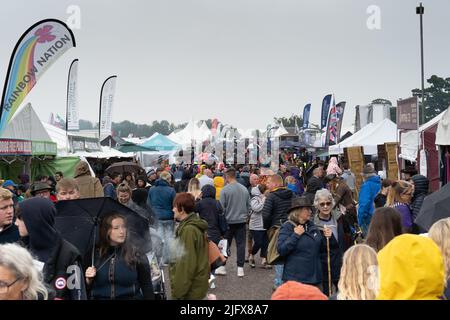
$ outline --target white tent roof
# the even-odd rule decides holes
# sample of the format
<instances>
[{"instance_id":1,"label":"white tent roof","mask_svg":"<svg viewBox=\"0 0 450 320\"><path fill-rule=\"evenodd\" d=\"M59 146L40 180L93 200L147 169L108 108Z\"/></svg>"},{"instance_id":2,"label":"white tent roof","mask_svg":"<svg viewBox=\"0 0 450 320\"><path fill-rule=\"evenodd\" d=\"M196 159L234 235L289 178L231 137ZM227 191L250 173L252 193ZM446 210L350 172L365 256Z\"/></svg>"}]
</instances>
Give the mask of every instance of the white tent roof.
<instances>
[{"instance_id":1,"label":"white tent roof","mask_svg":"<svg viewBox=\"0 0 450 320\"><path fill-rule=\"evenodd\" d=\"M111 148L107 146L101 146L102 151L100 152L93 152L79 151L71 155L89 158L97 158L102 159L116 157L123 158L130 157L134 157L134 153L124 153L117 150L113 148Z\"/></svg>"},{"instance_id":2,"label":"white tent roof","mask_svg":"<svg viewBox=\"0 0 450 320\"><path fill-rule=\"evenodd\" d=\"M14 117L8 124L5 130L2 135L2 138L20 139L38 141L52 141L50 137L31 105L31 103L29 103L23 107L21 111L17 113Z\"/></svg>"},{"instance_id":3,"label":"white tent roof","mask_svg":"<svg viewBox=\"0 0 450 320\"><path fill-rule=\"evenodd\" d=\"M374 124L370 124L364 127L353 135L347 139L337 145L331 146L329 148L329 154L340 154L344 152L344 148L354 146L364 146L364 154L369 155L376 155L378 152L377 145L386 143L387 142L397 142L397 125L388 119L384 119L384 120L378 123Z\"/></svg>"},{"instance_id":4,"label":"white tent roof","mask_svg":"<svg viewBox=\"0 0 450 320\"><path fill-rule=\"evenodd\" d=\"M68 151L67 149L68 145L68 139L65 130L56 127L50 124L43 122L41 122L43 126L48 134L51 140L57 144L57 155L59 156L63 156L67 155Z\"/></svg>"},{"instance_id":5,"label":"white tent roof","mask_svg":"<svg viewBox=\"0 0 450 320\"><path fill-rule=\"evenodd\" d=\"M94 152L78 151L74 153L68 153L68 139L66 133L66 131L56 127L47 123L42 122L43 127L44 127L49 135L51 140L57 144L57 154L59 157L68 156L74 156L94 158L100 158L123 157L132 157L135 155L132 153L124 153L112 148L105 146L101 146L103 152Z\"/></svg>"},{"instance_id":6,"label":"white tent roof","mask_svg":"<svg viewBox=\"0 0 450 320\"><path fill-rule=\"evenodd\" d=\"M204 141L210 139L211 135L211 131L203 120L199 126L191 119L187 126L182 130L177 132L173 132L167 137L177 143L183 145L190 145L192 140L203 142Z\"/></svg>"},{"instance_id":7,"label":"white tent roof","mask_svg":"<svg viewBox=\"0 0 450 320\"><path fill-rule=\"evenodd\" d=\"M443 114L441 119L439 122L436 133L436 145L450 145L450 106Z\"/></svg>"}]
</instances>

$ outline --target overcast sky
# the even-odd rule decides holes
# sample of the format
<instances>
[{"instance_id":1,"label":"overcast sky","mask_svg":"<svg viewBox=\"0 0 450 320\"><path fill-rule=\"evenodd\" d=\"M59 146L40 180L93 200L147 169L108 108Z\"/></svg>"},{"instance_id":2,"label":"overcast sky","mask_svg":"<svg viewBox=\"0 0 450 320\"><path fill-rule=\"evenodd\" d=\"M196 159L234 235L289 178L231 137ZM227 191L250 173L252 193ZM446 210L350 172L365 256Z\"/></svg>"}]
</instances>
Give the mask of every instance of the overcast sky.
<instances>
[{"instance_id":1,"label":"overcast sky","mask_svg":"<svg viewBox=\"0 0 450 320\"><path fill-rule=\"evenodd\" d=\"M26 1L18 0L3 3L0 24L0 80L3 85L11 52L20 35L33 23L46 18L55 18L66 22L71 15L66 12L70 4L80 7L81 29L73 29L78 47L69 50L44 74L23 103L31 102L41 119L47 120L51 111L65 117L67 71L73 58L79 58L79 118L98 121L99 90L105 78L115 73L118 77L112 121L128 120L143 124L165 119L177 124L188 121L190 117L197 119L217 118L221 121L242 128L264 128L274 117L301 114L306 103L312 103L311 122L319 123L322 98L329 93L334 93L337 101L348 101L343 126L350 126L354 121L354 106L370 103L374 98L386 98L396 104L397 99L409 97L413 88L420 87L420 63L419 18L414 12L418 1L406 0L339 0L143 0L125 1L87 0L83 1L45 0ZM425 75L450 76L450 1L425 0L424 30L425 48ZM366 11L371 4L380 8L380 30L369 30L366 22L373 16Z\"/></svg>"}]
</instances>

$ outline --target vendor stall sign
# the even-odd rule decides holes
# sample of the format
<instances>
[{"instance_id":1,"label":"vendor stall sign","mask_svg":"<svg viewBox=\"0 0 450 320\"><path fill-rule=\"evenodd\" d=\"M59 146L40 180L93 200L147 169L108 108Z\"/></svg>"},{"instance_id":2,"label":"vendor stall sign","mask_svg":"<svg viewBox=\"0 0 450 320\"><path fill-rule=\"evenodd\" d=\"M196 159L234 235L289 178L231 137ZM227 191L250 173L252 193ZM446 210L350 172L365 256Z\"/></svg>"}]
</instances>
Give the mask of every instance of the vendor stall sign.
<instances>
[{"instance_id":1,"label":"vendor stall sign","mask_svg":"<svg viewBox=\"0 0 450 320\"><path fill-rule=\"evenodd\" d=\"M0 139L0 155L32 155L32 142L27 140L9 139Z\"/></svg>"},{"instance_id":2,"label":"vendor stall sign","mask_svg":"<svg viewBox=\"0 0 450 320\"><path fill-rule=\"evenodd\" d=\"M397 103L397 128L400 129L412 130L418 128L418 104L417 97L413 97L407 99L399 100Z\"/></svg>"},{"instance_id":3,"label":"vendor stall sign","mask_svg":"<svg viewBox=\"0 0 450 320\"><path fill-rule=\"evenodd\" d=\"M32 154L35 155L56 155L57 153L57 147L56 143L47 141L33 141L32 144Z\"/></svg>"},{"instance_id":4,"label":"vendor stall sign","mask_svg":"<svg viewBox=\"0 0 450 320\"><path fill-rule=\"evenodd\" d=\"M69 136L70 148L72 152L83 151L90 152L94 152L101 151L101 148L100 143L98 139L94 138L75 136Z\"/></svg>"}]
</instances>

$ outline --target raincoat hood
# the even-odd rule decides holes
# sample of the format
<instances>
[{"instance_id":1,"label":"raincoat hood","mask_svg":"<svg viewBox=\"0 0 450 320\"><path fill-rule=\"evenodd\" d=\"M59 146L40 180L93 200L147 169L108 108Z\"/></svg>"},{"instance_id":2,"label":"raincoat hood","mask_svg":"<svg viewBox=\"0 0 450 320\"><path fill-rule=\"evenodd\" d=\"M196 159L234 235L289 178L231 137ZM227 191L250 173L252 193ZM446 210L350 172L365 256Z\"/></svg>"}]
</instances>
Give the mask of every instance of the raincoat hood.
<instances>
[{"instance_id":1,"label":"raincoat hood","mask_svg":"<svg viewBox=\"0 0 450 320\"><path fill-rule=\"evenodd\" d=\"M88 163L84 162L86 161L81 161L76 165L75 169L75 173L74 178L76 178L80 176L89 175L90 177L91 173L90 172Z\"/></svg>"},{"instance_id":2,"label":"raincoat hood","mask_svg":"<svg viewBox=\"0 0 450 320\"><path fill-rule=\"evenodd\" d=\"M261 195L261 193L258 187L256 186L255 188L254 186L251 190L251 195L253 196L257 196Z\"/></svg>"},{"instance_id":3,"label":"raincoat hood","mask_svg":"<svg viewBox=\"0 0 450 320\"><path fill-rule=\"evenodd\" d=\"M439 248L431 239L421 236L409 234L405 234L397 237L390 241L378 254L380 285L378 300L436 300L443 296L444 289L444 271L443 258Z\"/></svg>"},{"instance_id":4,"label":"raincoat hood","mask_svg":"<svg viewBox=\"0 0 450 320\"><path fill-rule=\"evenodd\" d=\"M335 157L331 157L329 161L329 164L333 164L338 165L337 158Z\"/></svg>"},{"instance_id":5,"label":"raincoat hood","mask_svg":"<svg viewBox=\"0 0 450 320\"><path fill-rule=\"evenodd\" d=\"M206 185L201 188L202 193L202 198L214 198L215 200L216 194L216 190L214 186L210 185Z\"/></svg>"},{"instance_id":6,"label":"raincoat hood","mask_svg":"<svg viewBox=\"0 0 450 320\"><path fill-rule=\"evenodd\" d=\"M194 226L201 230L201 232L206 232L208 228L208 223L204 220L199 217L197 213L192 213L182 221L180 223L178 229L177 227L176 235L178 236L183 229L188 226Z\"/></svg>"},{"instance_id":7,"label":"raincoat hood","mask_svg":"<svg viewBox=\"0 0 450 320\"><path fill-rule=\"evenodd\" d=\"M57 241L60 237L54 226L56 211L54 204L48 199L39 197L25 200L19 203L20 213L29 235L29 242L30 250L37 256L40 261L45 262L49 259L52 249L57 243Z\"/></svg>"},{"instance_id":8,"label":"raincoat hood","mask_svg":"<svg viewBox=\"0 0 450 320\"><path fill-rule=\"evenodd\" d=\"M415 197L421 194L428 194L429 185L429 181L428 180L425 176L421 175L414 175L412 178L412 179L414 183L414 192L413 197Z\"/></svg>"},{"instance_id":9,"label":"raincoat hood","mask_svg":"<svg viewBox=\"0 0 450 320\"><path fill-rule=\"evenodd\" d=\"M213 178L214 184L214 186L219 188L223 188L225 183L224 180L224 178L220 176L217 176Z\"/></svg>"}]
</instances>

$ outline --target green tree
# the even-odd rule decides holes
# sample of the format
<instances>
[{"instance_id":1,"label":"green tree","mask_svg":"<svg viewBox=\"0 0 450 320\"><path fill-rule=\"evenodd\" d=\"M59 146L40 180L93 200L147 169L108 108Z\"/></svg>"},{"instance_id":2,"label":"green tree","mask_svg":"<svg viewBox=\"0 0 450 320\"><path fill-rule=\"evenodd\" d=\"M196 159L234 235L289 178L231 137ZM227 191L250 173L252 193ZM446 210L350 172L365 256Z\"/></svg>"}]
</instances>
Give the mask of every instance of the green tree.
<instances>
[{"instance_id":1,"label":"green tree","mask_svg":"<svg viewBox=\"0 0 450 320\"><path fill-rule=\"evenodd\" d=\"M303 124L303 120L301 116L299 116L292 114L289 118L287 117L283 117L277 118L279 117L274 117L274 121L277 123L282 123L284 127L293 127L297 126L299 129Z\"/></svg>"},{"instance_id":2,"label":"green tree","mask_svg":"<svg viewBox=\"0 0 450 320\"><path fill-rule=\"evenodd\" d=\"M425 104L424 113L425 119L424 121L420 115L421 120L421 124L430 120L439 114L447 109L450 105L450 77L444 78L439 77L433 74L426 82L430 85L424 89L424 106ZM419 105L421 109L421 103L422 93L421 89L416 88L412 90L413 96L418 97L419 101Z\"/></svg>"},{"instance_id":3,"label":"green tree","mask_svg":"<svg viewBox=\"0 0 450 320\"><path fill-rule=\"evenodd\" d=\"M377 98L372 101L372 104L377 104L388 105L392 106L392 105L391 101L390 101L386 99L381 98Z\"/></svg>"},{"instance_id":4,"label":"green tree","mask_svg":"<svg viewBox=\"0 0 450 320\"><path fill-rule=\"evenodd\" d=\"M87 120L80 119L79 122L79 126L80 130L90 130L94 129L93 123Z\"/></svg>"}]
</instances>

